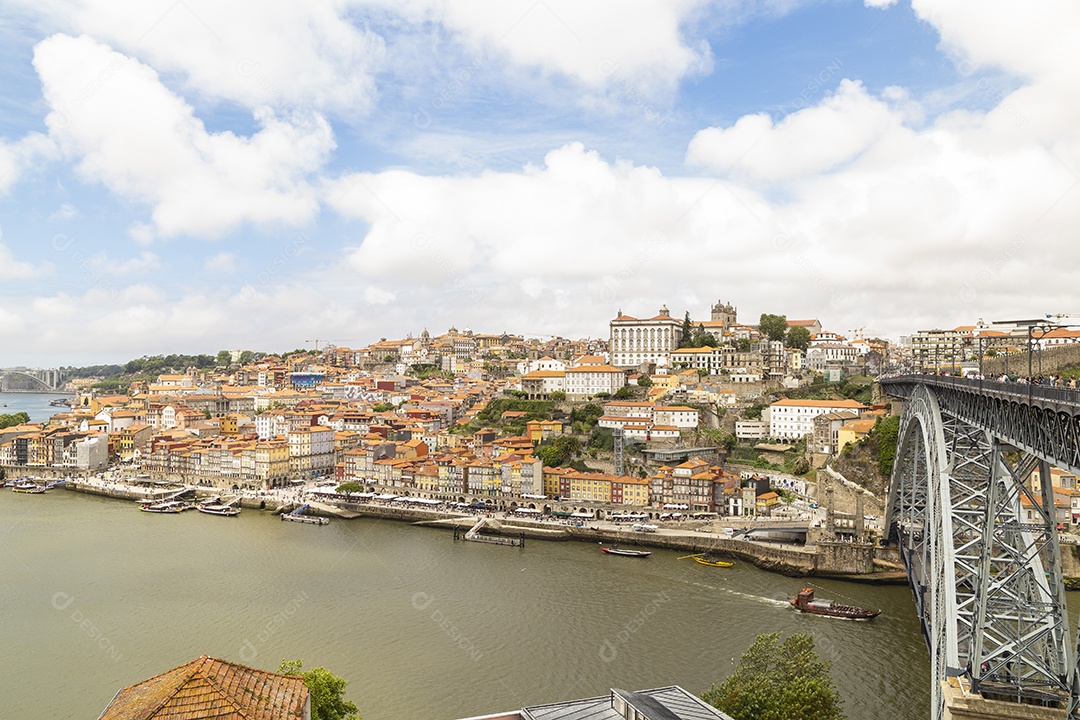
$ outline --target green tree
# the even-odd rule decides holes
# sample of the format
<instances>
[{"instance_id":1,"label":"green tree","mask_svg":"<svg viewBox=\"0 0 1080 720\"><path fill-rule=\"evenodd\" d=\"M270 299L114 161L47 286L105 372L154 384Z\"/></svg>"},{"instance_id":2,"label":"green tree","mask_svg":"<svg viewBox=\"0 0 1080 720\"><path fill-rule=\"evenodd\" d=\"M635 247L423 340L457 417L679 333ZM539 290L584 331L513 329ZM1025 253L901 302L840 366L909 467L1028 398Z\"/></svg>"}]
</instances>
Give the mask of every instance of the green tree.
<instances>
[{"instance_id":1,"label":"green tree","mask_svg":"<svg viewBox=\"0 0 1080 720\"><path fill-rule=\"evenodd\" d=\"M629 386L624 385L617 390L612 397L617 400L623 400L632 397L632 392Z\"/></svg>"},{"instance_id":2,"label":"green tree","mask_svg":"<svg viewBox=\"0 0 1080 720\"><path fill-rule=\"evenodd\" d=\"M830 675L830 663L821 660L815 651L813 637L809 634L792 634L781 642L779 632L760 635L741 657L733 673L720 685L712 685L702 696L703 700L738 720L843 720L842 701Z\"/></svg>"},{"instance_id":3,"label":"green tree","mask_svg":"<svg viewBox=\"0 0 1080 720\"><path fill-rule=\"evenodd\" d=\"M354 481L348 481L337 486L336 493L348 495L361 493L365 490L361 484Z\"/></svg>"},{"instance_id":4,"label":"green tree","mask_svg":"<svg viewBox=\"0 0 1080 720\"><path fill-rule=\"evenodd\" d=\"M250 350L245 350L240 353L239 362L241 365L245 365L251 362L254 358L255 353Z\"/></svg>"},{"instance_id":5,"label":"green tree","mask_svg":"<svg viewBox=\"0 0 1080 720\"><path fill-rule=\"evenodd\" d=\"M718 347L719 343L715 336L704 329L703 325L699 325L692 335L691 346L696 348L705 347Z\"/></svg>"},{"instance_id":6,"label":"green tree","mask_svg":"<svg viewBox=\"0 0 1080 720\"><path fill-rule=\"evenodd\" d=\"M311 717L315 720L361 720L357 706L344 698L347 681L320 667L304 672L302 668L302 660L287 661L283 659L278 670L279 674L302 677L310 691L311 705Z\"/></svg>"},{"instance_id":7,"label":"green tree","mask_svg":"<svg viewBox=\"0 0 1080 720\"><path fill-rule=\"evenodd\" d=\"M642 375L638 380L638 387L651 387L653 383L649 375Z\"/></svg>"},{"instance_id":8,"label":"green tree","mask_svg":"<svg viewBox=\"0 0 1080 720\"><path fill-rule=\"evenodd\" d=\"M782 341L788 330L786 316L763 313L760 317L759 322L759 330L762 335L767 337L771 341Z\"/></svg>"},{"instance_id":9,"label":"green tree","mask_svg":"<svg viewBox=\"0 0 1080 720\"><path fill-rule=\"evenodd\" d=\"M787 331L786 342L787 347L805 351L807 349L811 339L811 334L807 328L800 326L793 326Z\"/></svg>"},{"instance_id":10,"label":"green tree","mask_svg":"<svg viewBox=\"0 0 1080 720\"><path fill-rule=\"evenodd\" d=\"M21 411L13 414L0 414L0 429L14 426L29 422L30 418L26 412Z\"/></svg>"},{"instance_id":11,"label":"green tree","mask_svg":"<svg viewBox=\"0 0 1080 720\"><path fill-rule=\"evenodd\" d=\"M741 353L751 352L751 341L747 338L741 338L736 341L735 346L737 351Z\"/></svg>"},{"instance_id":12,"label":"green tree","mask_svg":"<svg viewBox=\"0 0 1080 720\"><path fill-rule=\"evenodd\" d=\"M228 366L231 362L231 353L227 350L220 350L216 356L216 361L217 365L224 366Z\"/></svg>"},{"instance_id":13,"label":"green tree","mask_svg":"<svg viewBox=\"0 0 1080 720\"><path fill-rule=\"evenodd\" d=\"M688 347L692 340L692 332L690 316L688 310L685 315L681 330L681 333L679 343L679 348Z\"/></svg>"},{"instance_id":14,"label":"green tree","mask_svg":"<svg viewBox=\"0 0 1080 720\"><path fill-rule=\"evenodd\" d=\"M566 400L566 393L563 391L554 391L549 394L549 400L556 402L562 402Z\"/></svg>"},{"instance_id":15,"label":"green tree","mask_svg":"<svg viewBox=\"0 0 1080 720\"><path fill-rule=\"evenodd\" d=\"M387 412L395 410L395 406L390 403L378 403L373 406L372 410L375 412Z\"/></svg>"}]
</instances>

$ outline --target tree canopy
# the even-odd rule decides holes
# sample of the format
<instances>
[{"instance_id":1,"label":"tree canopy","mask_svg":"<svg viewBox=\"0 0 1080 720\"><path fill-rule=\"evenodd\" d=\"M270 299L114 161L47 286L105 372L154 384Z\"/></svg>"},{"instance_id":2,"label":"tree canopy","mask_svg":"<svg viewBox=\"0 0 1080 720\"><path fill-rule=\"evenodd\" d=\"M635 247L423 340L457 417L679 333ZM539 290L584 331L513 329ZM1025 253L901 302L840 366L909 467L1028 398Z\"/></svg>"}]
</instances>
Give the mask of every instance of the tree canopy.
<instances>
[{"instance_id":1,"label":"tree canopy","mask_svg":"<svg viewBox=\"0 0 1080 720\"><path fill-rule=\"evenodd\" d=\"M781 632L759 635L741 657L733 673L719 686L713 684L701 698L736 720L843 720L842 701L830 675L830 664L820 659L815 650L813 637L809 634L792 634L781 642Z\"/></svg>"},{"instance_id":2,"label":"tree canopy","mask_svg":"<svg viewBox=\"0 0 1080 720\"><path fill-rule=\"evenodd\" d=\"M699 324L698 328L694 332L691 339L691 346L696 348L705 347L718 347L719 343L715 335L706 331L703 326Z\"/></svg>"},{"instance_id":3,"label":"tree canopy","mask_svg":"<svg viewBox=\"0 0 1080 720\"><path fill-rule=\"evenodd\" d=\"M310 691L311 703L311 716L313 720L361 720L357 706L344 698L347 681L320 667L304 672L302 668L302 660L287 661L283 659L278 670L279 674L301 676Z\"/></svg>"},{"instance_id":4,"label":"tree canopy","mask_svg":"<svg viewBox=\"0 0 1080 720\"><path fill-rule=\"evenodd\" d=\"M348 495L361 493L364 491L364 487L360 483L353 481L348 481L337 486L336 493Z\"/></svg>"},{"instance_id":5,"label":"tree canopy","mask_svg":"<svg viewBox=\"0 0 1080 720\"><path fill-rule=\"evenodd\" d=\"M21 411L13 414L0 414L0 429L2 429L18 425L29 422L30 418L26 412Z\"/></svg>"},{"instance_id":6,"label":"tree canopy","mask_svg":"<svg viewBox=\"0 0 1080 720\"><path fill-rule=\"evenodd\" d=\"M767 337L771 341L782 341L788 331L786 316L763 313L760 317L759 322L759 330L762 335Z\"/></svg>"},{"instance_id":7,"label":"tree canopy","mask_svg":"<svg viewBox=\"0 0 1080 720\"><path fill-rule=\"evenodd\" d=\"M793 326L787 331L786 342L787 347L805 351L809 345L811 338L811 333L806 327L798 326Z\"/></svg>"}]
</instances>

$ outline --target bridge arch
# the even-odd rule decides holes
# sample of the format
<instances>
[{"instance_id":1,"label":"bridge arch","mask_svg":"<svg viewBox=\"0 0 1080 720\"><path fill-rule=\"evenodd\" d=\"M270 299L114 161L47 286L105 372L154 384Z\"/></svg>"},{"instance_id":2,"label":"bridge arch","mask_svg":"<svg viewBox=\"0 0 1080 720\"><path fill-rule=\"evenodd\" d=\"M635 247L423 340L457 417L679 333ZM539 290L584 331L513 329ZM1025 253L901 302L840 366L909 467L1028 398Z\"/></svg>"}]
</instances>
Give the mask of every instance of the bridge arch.
<instances>
[{"instance_id":1,"label":"bridge arch","mask_svg":"<svg viewBox=\"0 0 1080 720\"><path fill-rule=\"evenodd\" d=\"M899 545L931 660L932 719L945 716L943 681L961 676L986 698L1069 709L1070 720L1080 717L1077 700L1080 693L1075 646L1070 642L1053 497L1047 452L1033 454L1034 448L1058 448L1062 459L1080 438L1069 435L1080 412L1080 395L1076 399L1075 415L1060 407L1040 407L1020 399L980 395L981 389L971 386L963 393L953 384L917 377L890 384L886 391L905 400L891 482L886 523L887 538ZM1029 480L1035 469L1041 474L1040 493L1031 491Z\"/></svg>"},{"instance_id":2,"label":"bridge arch","mask_svg":"<svg viewBox=\"0 0 1080 720\"><path fill-rule=\"evenodd\" d=\"M57 389L44 380L31 373L13 370L0 372L0 388L3 388L5 379L11 377L19 377L26 378L41 386L43 390L52 392Z\"/></svg>"}]
</instances>

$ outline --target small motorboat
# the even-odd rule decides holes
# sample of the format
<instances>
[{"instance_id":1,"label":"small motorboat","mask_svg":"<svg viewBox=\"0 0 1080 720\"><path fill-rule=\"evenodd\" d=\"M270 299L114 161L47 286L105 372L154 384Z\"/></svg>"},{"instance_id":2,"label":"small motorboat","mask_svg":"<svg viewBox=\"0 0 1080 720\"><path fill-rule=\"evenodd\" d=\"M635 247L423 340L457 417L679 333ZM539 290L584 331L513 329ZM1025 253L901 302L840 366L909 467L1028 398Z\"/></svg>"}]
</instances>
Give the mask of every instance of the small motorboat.
<instances>
[{"instance_id":1,"label":"small motorboat","mask_svg":"<svg viewBox=\"0 0 1080 720\"><path fill-rule=\"evenodd\" d=\"M881 610L870 610L855 606L844 605L835 603L831 600L819 599L814 599L814 590L810 588L803 588L796 597L791 600L791 604L798 610L805 613L822 615L847 619L872 619L880 614Z\"/></svg>"},{"instance_id":2,"label":"small motorboat","mask_svg":"<svg viewBox=\"0 0 1080 720\"><path fill-rule=\"evenodd\" d=\"M650 551L632 550L621 549L616 546L608 547L601 546L600 549L604 552L608 554L630 557L644 558L649 556L652 554Z\"/></svg>"},{"instance_id":3,"label":"small motorboat","mask_svg":"<svg viewBox=\"0 0 1080 720\"><path fill-rule=\"evenodd\" d=\"M657 525L644 523L636 523L631 526L633 531L638 532L656 532L659 528Z\"/></svg>"}]
</instances>

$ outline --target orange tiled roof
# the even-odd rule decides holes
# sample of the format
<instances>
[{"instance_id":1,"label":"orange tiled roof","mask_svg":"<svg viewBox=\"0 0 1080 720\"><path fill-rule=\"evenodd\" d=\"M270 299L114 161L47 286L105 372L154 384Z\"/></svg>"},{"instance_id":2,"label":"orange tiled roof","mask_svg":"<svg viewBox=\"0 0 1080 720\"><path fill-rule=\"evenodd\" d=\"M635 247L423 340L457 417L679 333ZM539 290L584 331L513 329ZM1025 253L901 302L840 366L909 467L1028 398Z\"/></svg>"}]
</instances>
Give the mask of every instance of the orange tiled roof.
<instances>
[{"instance_id":1,"label":"orange tiled roof","mask_svg":"<svg viewBox=\"0 0 1080 720\"><path fill-rule=\"evenodd\" d=\"M121 690L98 720L191 720L198 718L229 720L302 720L309 692L301 677L279 675L203 655L196 660Z\"/></svg>"}]
</instances>

